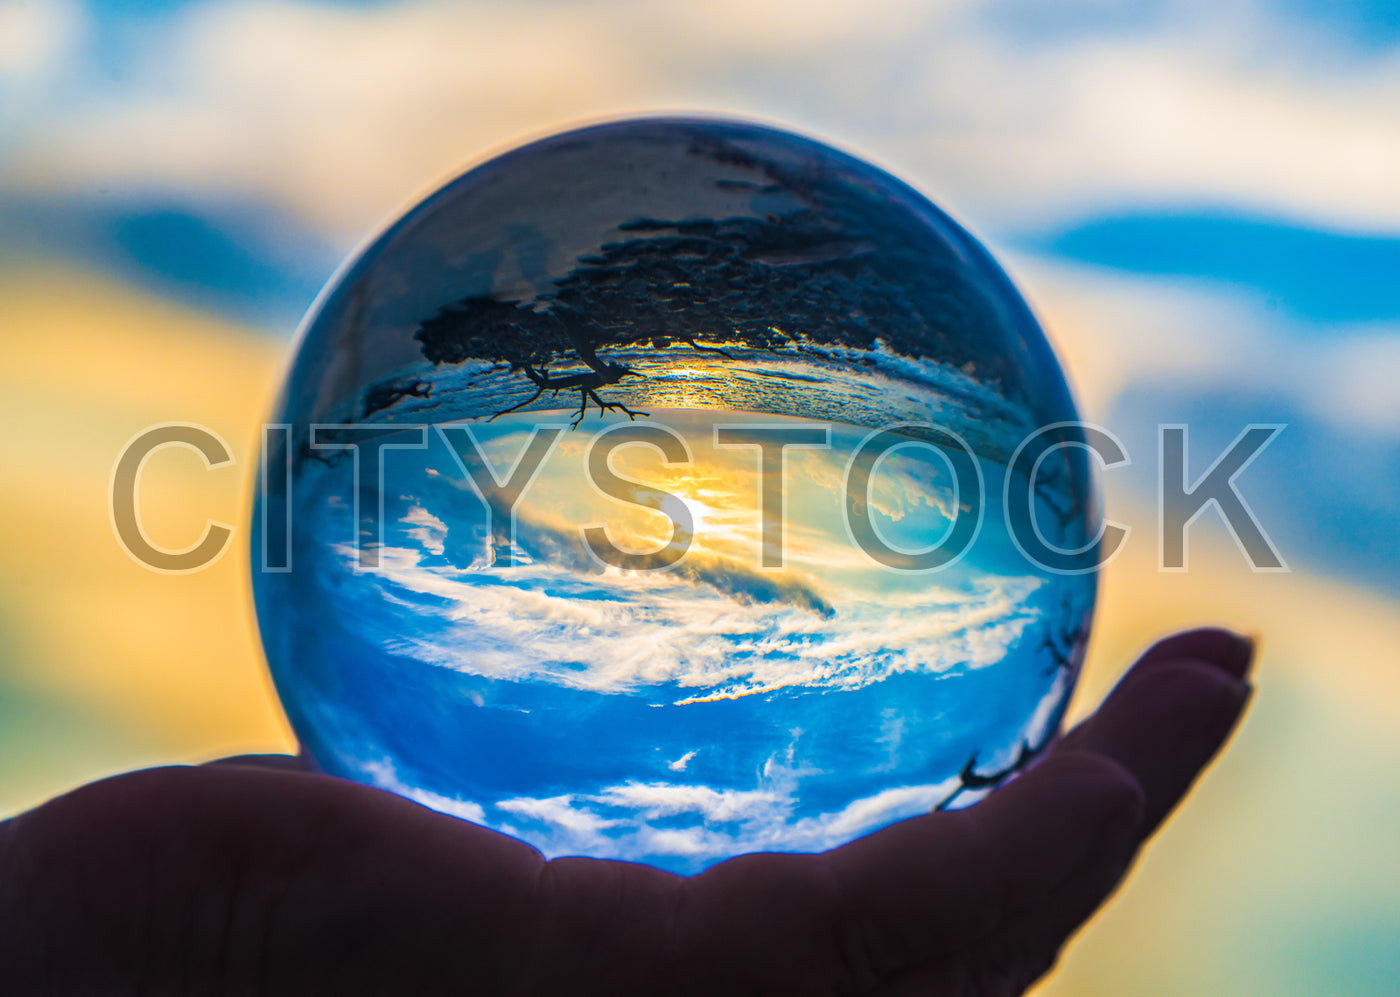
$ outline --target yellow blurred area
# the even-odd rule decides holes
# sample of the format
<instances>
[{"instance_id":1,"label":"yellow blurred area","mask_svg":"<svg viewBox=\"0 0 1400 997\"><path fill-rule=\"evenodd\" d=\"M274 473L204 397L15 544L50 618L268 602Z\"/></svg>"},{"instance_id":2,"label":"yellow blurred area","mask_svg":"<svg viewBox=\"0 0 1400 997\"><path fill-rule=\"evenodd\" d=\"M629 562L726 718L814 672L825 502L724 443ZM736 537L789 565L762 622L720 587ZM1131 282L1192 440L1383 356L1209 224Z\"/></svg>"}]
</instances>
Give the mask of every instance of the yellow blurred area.
<instances>
[{"instance_id":1,"label":"yellow blurred area","mask_svg":"<svg viewBox=\"0 0 1400 997\"><path fill-rule=\"evenodd\" d=\"M0 626L9 648L0 687L23 703L26 690L116 731L118 757L67 757L55 767L39 748L8 742L0 764L0 809L13 810L83 780L136 761L187 760L252 749L283 749L293 744L261 667L247 578L246 517L259 426L269 406L279 372L282 344L142 295L91 274L34 267L6 269L0 281L0 386L10 418L0 439L0 514L7 527L0 558ZM153 543L180 548L197 541L208 518L241 525L225 555L205 572L163 575L137 564L119 547L108 521L108 487L112 466L127 439L153 424L168 421L197 422L225 438L238 463L210 471L191 449L167 448L150 457L142 478L140 513Z\"/></svg>"},{"instance_id":2,"label":"yellow blurred area","mask_svg":"<svg viewBox=\"0 0 1400 997\"><path fill-rule=\"evenodd\" d=\"M1120 893L1069 950L1058 972L1036 992L1044 997L1096 997L1129 993L1336 994L1393 992L1385 981L1393 968L1349 956L1381 946L1400 902L1400 852L1393 843L1400 812L1400 676L1394 666L1394 649L1400 645L1400 602L1309 573L1254 574L1229 539L1208 536L1200 524L1194 534L1188 573L1159 573L1151 527L1145 525L1104 573L1095 636L1070 723L1098 702L1125 663L1156 634L1206 621L1225 623L1262 637L1254 701L1239 734L1178 813L1163 829ZM1300 964L1308 967L1308 979L1295 977ZM1152 524L1148 509L1135 521Z\"/></svg>"},{"instance_id":3,"label":"yellow blurred area","mask_svg":"<svg viewBox=\"0 0 1400 997\"><path fill-rule=\"evenodd\" d=\"M0 280L0 386L10 415L0 448L0 507L8 540L0 553L0 813L15 812L76 784L125 768L255 750L289 750L294 746L264 668L251 610L246 526L258 432L280 375L283 345L257 333L164 303L85 272L37 267L7 270ZM1309 944L1320 918L1340 932L1363 931L1372 912L1354 903L1357 896L1400 896L1400 854L1391 837L1400 815L1400 677L1392 650L1400 645L1400 602L1304 571L1258 575L1206 515L1192 530L1189 572L1157 572L1155 512L1114 495L1110 476L1109 513L1135 526L1122 554L1104 570L1098 620L1075 712L1081 716L1103 695L1130 659L1160 633L1215 621L1263 635L1257 703L1239 739L1180 816L1166 830L1125 891L1041 992L1057 995L1125 994L1149 973L1162 993L1188 993L1226 977L1250 980L1252 993L1270 994L1268 950L1239 957L1239 946ZM180 548L197 540L208 518L239 525L225 557L201 573L164 576L126 556L109 527L107 490L113 464L127 439L155 423L197 422L224 437L238 464L209 471L193 452L170 448L151 457L142 481L141 514L154 542ZM1071 336L1063 344L1071 371L1082 363ZM1279 920L1255 934L1250 926L1271 915Z\"/></svg>"},{"instance_id":4,"label":"yellow blurred area","mask_svg":"<svg viewBox=\"0 0 1400 997\"><path fill-rule=\"evenodd\" d=\"M1395 669L1393 648L1400 647L1400 603L1370 590L1298 571L1286 573L1252 572L1243 555L1226 538L1197 530L1198 541L1192 544L1189 571L1178 573L1158 572L1151 510L1142 510L1129 520L1141 524L1124 548L1124 554L1104 570L1093 647L1077 708L1081 715L1106 692L1115 674L1113 663L1126 663L1153 635L1212 621L1256 636L1262 646L1260 681L1280 680L1306 682L1314 692L1355 709L1357 723L1389 730L1400 726L1400 670Z\"/></svg>"}]
</instances>

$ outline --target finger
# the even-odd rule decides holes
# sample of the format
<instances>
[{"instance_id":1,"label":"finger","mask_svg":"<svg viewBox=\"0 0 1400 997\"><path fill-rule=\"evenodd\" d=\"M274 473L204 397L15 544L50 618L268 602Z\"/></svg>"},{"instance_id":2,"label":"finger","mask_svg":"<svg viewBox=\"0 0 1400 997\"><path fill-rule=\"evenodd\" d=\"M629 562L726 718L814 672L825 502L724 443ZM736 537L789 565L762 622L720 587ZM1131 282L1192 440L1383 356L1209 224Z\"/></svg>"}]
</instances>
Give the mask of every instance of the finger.
<instances>
[{"instance_id":1,"label":"finger","mask_svg":"<svg viewBox=\"0 0 1400 997\"><path fill-rule=\"evenodd\" d=\"M205 763L205 767L234 766L261 768L292 772L315 772L320 771L304 750L295 755L272 753L263 753L247 754L217 759Z\"/></svg>"},{"instance_id":2,"label":"finger","mask_svg":"<svg viewBox=\"0 0 1400 997\"><path fill-rule=\"evenodd\" d=\"M1017 987L1029 987L1052 966L1065 941L1112 894L1142 843L1179 801L1234 729L1250 691L1243 679L1249 674L1254 642L1221 630L1201 630L1170 637L1151 648L1127 675L1099 712L1061 741L1055 752L1089 752L1122 765L1144 792L1145 816L1136 838L1122 840L1043 899L1007 922L969 962L970 972L987 974L1012 967Z\"/></svg>"},{"instance_id":3,"label":"finger","mask_svg":"<svg viewBox=\"0 0 1400 997\"><path fill-rule=\"evenodd\" d=\"M1172 635L1158 641L1142 655L1132 671L1137 674L1147 670L1158 662L1188 659L1208 662L1239 679L1247 679L1256 653L1257 639L1251 635L1244 635L1222 628L1201 628Z\"/></svg>"},{"instance_id":4,"label":"finger","mask_svg":"<svg viewBox=\"0 0 1400 997\"><path fill-rule=\"evenodd\" d=\"M980 943L974 945L957 961L965 991L1019 994L1031 987L1052 968L1069 938L1087 922L1121 884L1141 845L1141 824L1125 833L1103 836L1098 846L1073 871L1042 896L1034 898L1006 916ZM905 983L920 974L907 974Z\"/></svg>"},{"instance_id":5,"label":"finger","mask_svg":"<svg viewBox=\"0 0 1400 997\"><path fill-rule=\"evenodd\" d=\"M1141 793L1128 774L1113 762L1089 755L1067 753L1047 761L1010 786L969 810L931 814L905 821L820 856L751 855L718 866L692 881L683 936L686 949L703 954L725 953L726 958L688 968L714 992L800 992L803 982L817 990L835 980L839 991L863 992L912 968L952 954L994 932L1001 921L1049 893L1086 863L1134 839L1142 810ZM716 974L737 971L738 980Z\"/></svg>"},{"instance_id":6,"label":"finger","mask_svg":"<svg viewBox=\"0 0 1400 997\"><path fill-rule=\"evenodd\" d=\"M1110 758L1127 768L1142 787L1147 800L1143 836L1150 834L1178 803L1234 730L1248 701L1252 688L1238 676L1247 673L1248 663L1241 667L1239 646L1221 643L1215 649L1199 646L1190 649L1202 652L1217 650L1221 656L1215 659L1170 657L1177 648L1157 646L1134 667L1096 713L1063 738L1056 750L1087 751Z\"/></svg>"},{"instance_id":7,"label":"finger","mask_svg":"<svg viewBox=\"0 0 1400 997\"><path fill-rule=\"evenodd\" d=\"M1100 844L1068 875L1046 893L1011 911L988 935L949 958L930 960L898 975L871 991L869 997L901 997L944 993L1021 994L1052 968L1065 941L1094 913L1120 883L1140 843L1135 829L1126 833L1101 837Z\"/></svg>"},{"instance_id":8,"label":"finger","mask_svg":"<svg viewBox=\"0 0 1400 997\"><path fill-rule=\"evenodd\" d=\"M995 856L1001 878L986 895L1000 898L1001 910L992 911L1001 922L1016 889L1025 897L1049 895L1045 880L1074 865L1073 838L1105 823L1092 805L1110 806L1114 784L1130 786L1143 808L1137 841L1149 834L1178 801L1234 728L1248 696L1247 676L1254 642L1223 630L1203 628L1160 641L1142 656L1097 714L1061 740L1045 762L966 812L974 827L983 821L997 834L985 834L970 846L955 840L960 825L936 822L937 833L928 835L954 863L953 868L932 870L946 885L959 882L958 873L978 866L978 848L984 860ZM921 822L909 820L831 854L835 862L865 863L844 878L869 884L871 910L890 922L922 925L941 937L952 937L950 926L928 920L938 912L921 912L914 895L897 896L908 870L898 862L879 875L886 852L910 854L920 846ZM1067 896L1045 908L1057 912L1054 921L1040 917L1049 934L1068 934L1113 886L1129 852L1074 880L1079 900ZM1088 755L1109 763L1097 783L1075 783ZM1058 816L1067 832L1052 825L1026 840L1024 830ZM1077 809L1067 817L1059 807L1071 799ZM1028 823L1019 827L1008 815L1023 814ZM1063 774L1065 758L1075 759L1069 775ZM971 885L953 894L973 893Z\"/></svg>"},{"instance_id":9,"label":"finger","mask_svg":"<svg viewBox=\"0 0 1400 997\"><path fill-rule=\"evenodd\" d=\"M969 811L974 814L1008 799L1016 787L1024 784L1067 756L1092 756L1114 765L1123 779L1141 788L1144 811L1141 825L1133 834L1115 837L1055 886L1002 920L958 971L975 975L1016 974L1015 986L1028 986L1049 967L1066 938L1103 902L1119 882L1141 842L1178 801L1235 726L1249 691L1242 679L1249 672L1254 642L1222 630L1199 630L1162 640L1143 655L1096 715L1063 739L1044 764ZM890 985L890 994L950 987L949 967L935 962L902 974ZM1020 862L1007 868L1012 877L1035 873Z\"/></svg>"},{"instance_id":10,"label":"finger","mask_svg":"<svg viewBox=\"0 0 1400 997\"><path fill-rule=\"evenodd\" d=\"M1256 650L1256 638L1217 628L1201 628L1172 635L1158 641L1146 650L1117 684L1110 697L1160 669L1185 659L1207 664L1240 681L1248 681Z\"/></svg>"},{"instance_id":11,"label":"finger","mask_svg":"<svg viewBox=\"0 0 1400 997\"><path fill-rule=\"evenodd\" d=\"M867 940L875 975L933 960L990 936L1109 856L1121 853L1124 842L1135 841L1145 805L1140 788L1122 767L1092 755L1063 751L971 809L931 815L901 824L857 842L831 854L832 865Z\"/></svg>"}]
</instances>

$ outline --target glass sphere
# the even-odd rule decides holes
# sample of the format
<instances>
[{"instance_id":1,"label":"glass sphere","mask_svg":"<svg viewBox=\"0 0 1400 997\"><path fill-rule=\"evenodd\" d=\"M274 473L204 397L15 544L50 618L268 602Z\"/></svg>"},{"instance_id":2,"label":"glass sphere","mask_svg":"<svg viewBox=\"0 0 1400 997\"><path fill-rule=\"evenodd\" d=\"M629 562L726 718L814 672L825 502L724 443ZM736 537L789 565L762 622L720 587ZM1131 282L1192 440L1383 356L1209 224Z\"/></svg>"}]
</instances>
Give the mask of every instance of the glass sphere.
<instances>
[{"instance_id":1,"label":"glass sphere","mask_svg":"<svg viewBox=\"0 0 1400 997\"><path fill-rule=\"evenodd\" d=\"M343 268L309 313L274 422L266 428L254 533L255 603L269 666L294 729L321 767L522 838L546 852L636 859L688 874L745 851L819 851L930 808L968 805L1034 759L1054 737L1079 668L1092 610L1098 517L1088 454L1061 370L1028 308L982 246L917 192L875 167L811 140L751 123L644 118L577 130L517 149L473 169L418 204Z\"/></svg>"}]
</instances>

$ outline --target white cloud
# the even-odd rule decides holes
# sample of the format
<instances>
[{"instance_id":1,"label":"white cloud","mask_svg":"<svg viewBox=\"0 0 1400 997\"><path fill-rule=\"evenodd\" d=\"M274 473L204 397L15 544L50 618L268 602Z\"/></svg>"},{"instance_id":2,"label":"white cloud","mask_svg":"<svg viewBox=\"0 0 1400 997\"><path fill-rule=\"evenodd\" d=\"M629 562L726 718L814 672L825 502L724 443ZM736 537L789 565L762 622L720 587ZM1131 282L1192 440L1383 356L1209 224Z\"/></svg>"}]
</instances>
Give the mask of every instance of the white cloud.
<instances>
[{"instance_id":1,"label":"white cloud","mask_svg":"<svg viewBox=\"0 0 1400 997\"><path fill-rule=\"evenodd\" d=\"M1228 388L1244 393L1277 394L1334 426L1395 436L1400 430L1400 344L1400 326L1393 324L1331 324L1325 329L1309 327L1269 310L1261 297L1201 281L1129 276L1098 268L1070 266L1041 259L1019 258L1012 260L1020 283L1034 302L1070 376L1087 419L1102 419L1124 391L1143 384Z\"/></svg>"},{"instance_id":2,"label":"white cloud","mask_svg":"<svg viewBox=\"0 0 1400 997\"><path fill-rule=\"evenodd\" d=\"M483 807L475 802L433 792L404 781L393 762L387 757L360 762L358 766L364 779L373 785L412 800L432 809L480 824L485 824L487 819Z\"/></svg>"},{"instance_id":3,"label":"white cloud","mask_svg":"<svg viewBox=\"0 0 1400 997\"><path fill-rule=\"evenodd\" d=\"M586 809L575 807L573 795L562 795L556 797L540 799L524 798L509 799L496 803L497 808L510 814L532 819L556 826L575 838L594 839L600 831L613 826L615 822L606 820Z\"/></svg>"},{"instance_id":4,"label":"white cloud","mask_svg":"<svg viewBox=\"0 0 1400 997\"><path fill-rule=\"evenodd\" d=\"M241 193L272 201L343 244L470 159L566 121L659 108L696 107L782 118L878 156L970 218L1016 226L1129 204L1230 204L1332 226L1400 230L1400 131L1392 126L1400 97L1400 54L1338 57L1318 37L1284 31L1263 8L1247 3L1188 6L1169 24L1105 35L1060 33L1040 39L999 29L979 5L902 2L875 10L859 2L694 5L605 0L591 5L417 2L357 9L260 0L195 7L140 53L141 64L164 67L92 93L73 112L33 133L27 153L8 173L9 182L48 189L90 186L93 180L209 198Z\"/></svg>"},{"instance_id":5,"label":"white cloud","mask_svg":"<svg viewBox=\"0 0 1400 997\"><path fill-rule=\"evenodd\" d=\"M401 520L410 528L403 530L406 536L416 541L426 550L435 555L442 555L445 550L444 542L448 529L445 523L422 507L415 504Z\"/></svg>"},{"instance_id":6,"label":"white cloud","mask_svg":"<svg viewBox=\"0 0 1400 997\"><path fill-rule=\"evenodd\" d=\"M733 698L794 688L859 689L901 673L941 674L957 668L978 668L1001 661L1042 613L1030 597L1044 583L1038 578L977 577L961 592L926 583L905 594L845 592L837 613L828 617L788 603L738 602L729 594L662 572L579 574L552 564L516 565L499 577L491 570L421 565L417 550L382 547L378 572L346 575L371 588L367 600L415 601L415 634L385 633L373 619L350 619L367 643L429 663L495 679L544 682L597 692L620 693L673 684L686 692L679 703ZM349 565L355 559L353 547L338 549Z\"/></svg>"},{"instance_id":7,"label":"white cloud","mask_svg":"<svg viewBox=\"0 0 1400 997\"><path fill-rule=\"evenodd\" d=\"M673 761L669 762L667 768L674 772L681 772L685 771L690 761L696 757L697 751L692 750Z\"/></svg>"},{"instance_id":8,"label":"white cloud","mask_svg":"<svg viewBox=\"0 0 1400 997\"><path fill-rule=\"evenodd\" d=\"M1053 735L1069 693L1072 679L1078 675L1086 645L1080 645L1076 650L1076 659L1072 665L1073 671L1062 669L1058 670L1050 687L1040 701L1024 729L1024 743L1036 748L1044 746ZM1012 762L1015 756L993 760L994 770L999 770Z\"/></svg>"},{"instance_id":9,"label":"white cloud","mask_svg":"<svg viewBox=\"0 0 1400 997\"><path fill-rule=\"evenodd\" d=\"M728 789L719 791L704 785L629 782L622 785L609 787L588 800L599 805L633 811L642 819L649 820L686 813L701 814L708 823L727 823L737 821L751 821L772 816L773 812L787 809L790 805L789 794L770 789L743 791Z\"/></svg>"},{"instance_id":10,"label":"white cloud","mask_svg":"<svg viewBox=\"0 0 1400 997\"><path fill-rule=\"evenodd\" d=\"M506 4L465 5L428 2L354 9L294 3L233 2L193 7L151 39L143 57L161 73L135 71L123 87L96 95L65 124L41 136L18 167L33 185L83 185L97 174L116 188L171 191L195 198L221 200L237 194L267 200L342 243L359 238L414 195L482 152L554 122L628 104L628 96L648 89L626 40L608 32L608 19L583 6L559 5L521 10Z\"/></svg>"},{"instance_id":11,"label":"white cloud","mask_svg":"<svg viewBox=\"0 0 1400 997\"><path fill-rule=\"evenodd\" d=\"M1271 33L1266 21L1234 36L1181 30L1108 40L1080 40L1033 49L1013 48L982 37L952 60L929 59L926 74L913 88L922 94L956 93L967 98L965 108L942 108L955 114L955 128L909 129L910 138L895 140L901 158L951 192L968 192L975 211L1017 226L1126 205L1221 204L1343 228L1400 229L1400 133L1387 125L1400 101L1400 58L1356 62L1344 69L1323 60L1310 61L1285 38L1266 57L1255 48L1249 34Z\"/></svg>"},{"instance_id":12,"label":"white cloud","mask_svg":"<svg viewBox=\"0 0 1400 997\"><path fill-rule=\"evenodd\" d=\"M1143 380L1195 383L1223 372L1246 376L1258 367L1239 368L1246 350L1260 348L1260 326L1265 314L1235 293L1197 288L1178 280L1128 276L1102 269L1061 264L1041 258L1014 257L1009 261L1019 284L1032 301L1065 366L1086 418L1100 419L1123 390Z\"/></svg>"},{"instance_id":13,"label":"white cloud","mask_svg":"<svg viewBox=\"0 0 1400 997\"><path fill-rule=\"evenodd\" d=\"M898 787L885 790L873 796L854 801L838 812L798 822L798 834L811 839L815 848L831 848L891 822L896 819L928 812L944 800L958 783L954 778L944 783Z\"/></svg>"},{"instance_id":14,"label":"white cloud","mask_svg":"<svg viewBox=\"0 0 1400 997\"><path fill-rule=\"evenodd\" d=\"M1327 342L1318 347L1316 361L1305 365L1312 375L1308 379L1314 404L1321 413L1335 422L1365 430L1394 435L1400 430L1400 327L1392 325L1384 328L1359 330L1351 336Z\"/></svg>"},{"instance_id":15,"label":"white cloud","mask_svg":"<svg viewBox=\"0 0 1400 997\"><path fill-rule=\"evenodd\" d=\"M856 800L835 811L795 819L800 784L792 770L770 767L755 790L717 789L703 785L631 782L606 788L596 794L575 794L545 799L516 798L496 805L507 814L532 820L531 826L501 825L505 832L523 836L548 856L579 853L639 861L664 856L690 861L696 870L720 859L748 852L770 850L817 852L833 848L894 822L929 812L958 788L957 777L935 784L893 787ZM658 819L669 819L667 827L653 826ZM675 820L688 816L689 823L678 827Z\"/></svg>"},{"instance_id":16,"label":"white cloud","mask_svg":"<svg viewBox=\"0 0 1400 997\"><path fill-rule=\"evenodd\" d=\"M49 78L70 62L84 33L86 19L80 5L73 0L0 0L0 86L16 86Z\"/></svg>"}]
</instances>

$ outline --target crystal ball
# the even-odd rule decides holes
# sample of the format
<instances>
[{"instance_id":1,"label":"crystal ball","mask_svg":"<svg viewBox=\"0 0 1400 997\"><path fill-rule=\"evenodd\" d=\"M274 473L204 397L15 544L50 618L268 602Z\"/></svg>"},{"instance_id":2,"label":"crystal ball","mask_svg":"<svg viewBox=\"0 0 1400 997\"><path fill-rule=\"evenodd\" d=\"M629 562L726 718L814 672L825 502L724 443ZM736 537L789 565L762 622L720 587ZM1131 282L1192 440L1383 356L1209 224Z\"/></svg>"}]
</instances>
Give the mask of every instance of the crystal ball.
<instances>
[{"instance_id":1,"label":"crystal ball","mask_svg":"<svg viewBox=\"0 0 1400 997\"><path fill-rule=\"evenodd\" d=\"M745 122L654 117L589 127L533 142L474 168L415 205L340 270L308 314L273 420L265 427L253 535L255 607L271 673L295 733L322 768L519 837L545 852L639 860L687 874L746 851L820 851L931 808L968 806L1036 759L1054 738L1079 669L1092 611L1099 530L1094 470L1062 371L1031 312L986 249L923 196L881 169L811 139Z\"/></svg>"}]
</instances>

